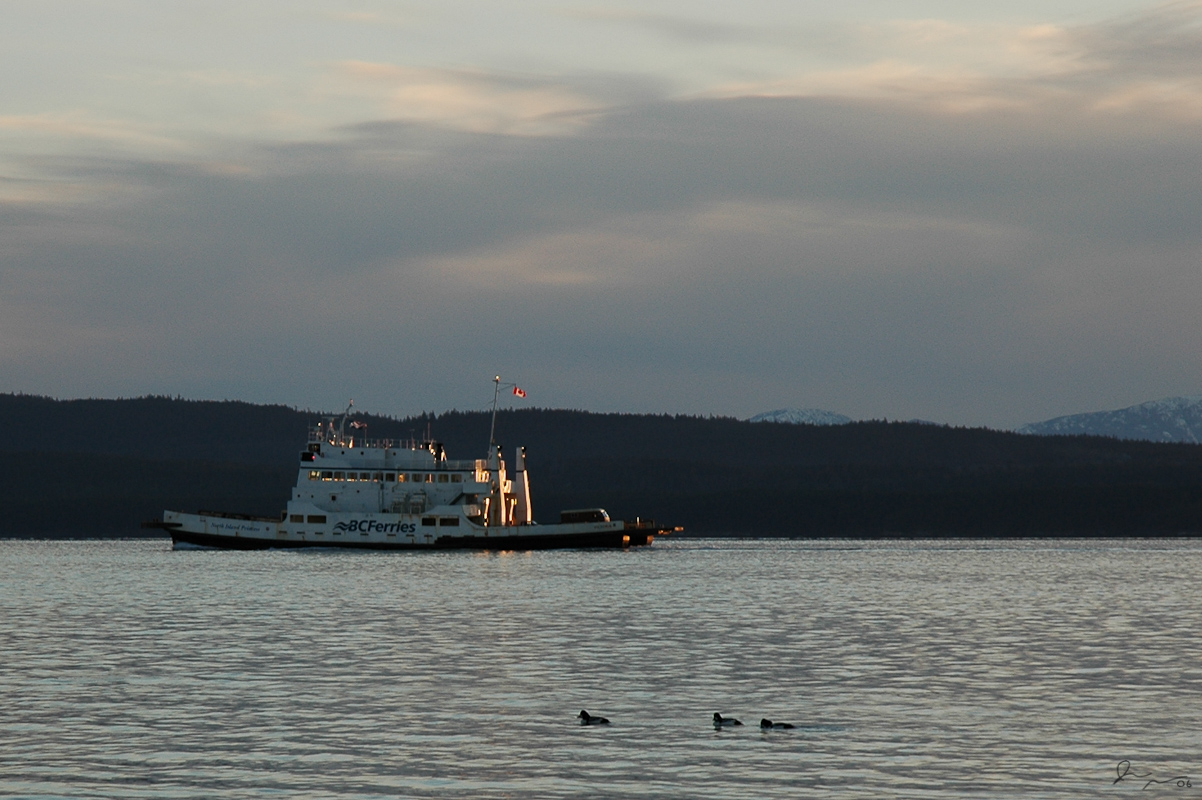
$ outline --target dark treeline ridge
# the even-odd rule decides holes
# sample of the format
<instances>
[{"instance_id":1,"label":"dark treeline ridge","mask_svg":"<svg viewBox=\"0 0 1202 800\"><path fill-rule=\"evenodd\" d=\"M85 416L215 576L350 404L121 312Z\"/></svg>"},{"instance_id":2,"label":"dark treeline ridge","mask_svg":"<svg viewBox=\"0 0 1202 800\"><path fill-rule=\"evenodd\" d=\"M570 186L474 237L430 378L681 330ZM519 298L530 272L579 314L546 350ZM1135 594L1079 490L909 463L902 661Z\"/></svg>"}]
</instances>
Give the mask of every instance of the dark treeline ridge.
<instances>
[{"instance_id":1,"label":"dark treeline ridge","mask_svg":"<svg viewBox=\"0 0 1202 800\"><path fill-rule=\"evenodd\" d=\"M516 445L527 446L536 520L553 522L562 508L605 506L615 518L643 517L684 526L691 535L854 537L1159 536L1196 535L1202 530L1202 446L1114 440L1100 437L1043 437L914 423L865 422L829 427L745 422L729 418L595 413L538 409L500 412L496 433L509 459ZM6 424L0 480L6 510L0 536L136 536L140 520L154 518L164 507L278 514L294 484L308 427L323 415L279 406L152 397L123 400L59 400L25 395L0 395L0 417ZM356 413L371 438L424 439L429 432L455 460L485 456L490 418L486 412L450 412L401 419Z\"/></svg>"}]
</instances>

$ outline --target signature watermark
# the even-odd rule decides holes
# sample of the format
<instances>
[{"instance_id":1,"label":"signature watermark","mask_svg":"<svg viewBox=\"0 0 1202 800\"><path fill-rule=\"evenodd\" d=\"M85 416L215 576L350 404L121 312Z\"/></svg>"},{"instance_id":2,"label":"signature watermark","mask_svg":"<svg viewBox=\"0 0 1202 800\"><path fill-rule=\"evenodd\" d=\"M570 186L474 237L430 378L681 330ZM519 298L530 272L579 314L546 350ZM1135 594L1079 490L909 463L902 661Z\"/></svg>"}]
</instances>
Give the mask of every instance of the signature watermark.
<instances>
[{"instance_id":1,"label":"signature watermark","mask_svg":"<svg viewBox=\"0 0 1202 800\"><path fill-rule=\"evenodd\" d=\"M1145 789L1155 784L1160 784L1174 786L1178 788L1192 788L1192 782L1189 776L1184 775L1158 779L1153 777L1153 773L1140 774L1132 771L1131 761L1123 760L1117 763L1116 769L1117 777L1111 784L1115 785L1128 778L1138 781L1146 781L1141 789Z\"/></svg>"}]
</instances>

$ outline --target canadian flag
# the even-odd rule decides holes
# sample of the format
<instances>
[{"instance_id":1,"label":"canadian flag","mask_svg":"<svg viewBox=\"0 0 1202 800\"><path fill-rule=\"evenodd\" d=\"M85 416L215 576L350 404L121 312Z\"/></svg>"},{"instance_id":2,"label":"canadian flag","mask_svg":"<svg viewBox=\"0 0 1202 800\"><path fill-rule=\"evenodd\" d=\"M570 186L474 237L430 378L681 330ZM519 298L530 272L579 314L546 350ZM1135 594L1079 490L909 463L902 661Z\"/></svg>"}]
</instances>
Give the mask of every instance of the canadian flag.
<instances>
[{"instance_id":1,"label":"canadian flag","mask_svg":"<svg viewBox=\"0 0 1202 800\"><path fill-rule=\"evenodd\" d=\"M515 386L513 388L513 395L524 399L527 395L526 391L519 387Z\"/></svg>"}]
</instances>

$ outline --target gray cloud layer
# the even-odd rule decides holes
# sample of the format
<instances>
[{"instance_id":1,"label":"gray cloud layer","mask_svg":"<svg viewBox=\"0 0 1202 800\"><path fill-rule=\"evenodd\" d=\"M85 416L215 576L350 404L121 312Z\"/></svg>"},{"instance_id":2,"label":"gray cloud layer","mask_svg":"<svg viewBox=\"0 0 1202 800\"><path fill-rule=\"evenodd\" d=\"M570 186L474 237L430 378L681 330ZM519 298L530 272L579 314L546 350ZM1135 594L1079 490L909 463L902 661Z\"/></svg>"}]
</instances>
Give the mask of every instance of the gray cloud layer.
<instances>
[{"instance_id":1,"label":"gray cloud layer","mask_svg":"<svg viewBox=\"0 0 1202 800\"><path fill-rule=\"evenodd\" d=\"M1200 51L1196 4L1177 4L1153 14L1074 32L1082 68L1068 75L972 87L983 100L975 111L949 112L925 93L861 98L767 97L642 101L594 115L577 134L533 137L447 131L416 123L375 122L314 144L246 145L217 164L85 159L46 161L38 169L58 186L80 186L81 199L0 206L0 373L9 389L72 395L176 392L335 407L348 395L387 413L481 405L494 370L530 386L537 405L745 414L786 405L824 406L855 416L913 417L1001 425L1197 390L1202 345L1194 300L1202 289L1202 137L1190 109L1124 88L1147 75L1192 81ZM1123 108L1099 107L1116 92L1126 92Z\"/></svg>"}]
</instances>

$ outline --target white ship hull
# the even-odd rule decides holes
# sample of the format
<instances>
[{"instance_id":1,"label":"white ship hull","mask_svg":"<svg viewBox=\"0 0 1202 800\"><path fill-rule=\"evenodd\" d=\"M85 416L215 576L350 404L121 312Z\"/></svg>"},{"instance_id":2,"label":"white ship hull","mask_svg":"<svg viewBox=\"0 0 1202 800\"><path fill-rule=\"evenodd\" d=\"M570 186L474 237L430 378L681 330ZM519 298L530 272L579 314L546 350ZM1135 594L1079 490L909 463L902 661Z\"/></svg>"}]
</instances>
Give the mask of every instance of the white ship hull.
<instances>
[{"instance_id":1,"label":"white ship hull","mask_svg":"<svg viewBox=\"0 0 1202 800\"><path fill-rule=\"evenodd\" d=\"M652 523L622 521L488 527L469 524L454 526L424 525L422 516L392 514L329 516L327 525L301 527L277 520L243 515L211 513L190 514L168 511L158 526L170 532L175 546L211 547L224 549L337 548L384 550L429 550L442 549L521 550L568 548L619 548L651 544L656 534L671 533L674 528L661 528Z\"/></svg>"}]
</instances>

